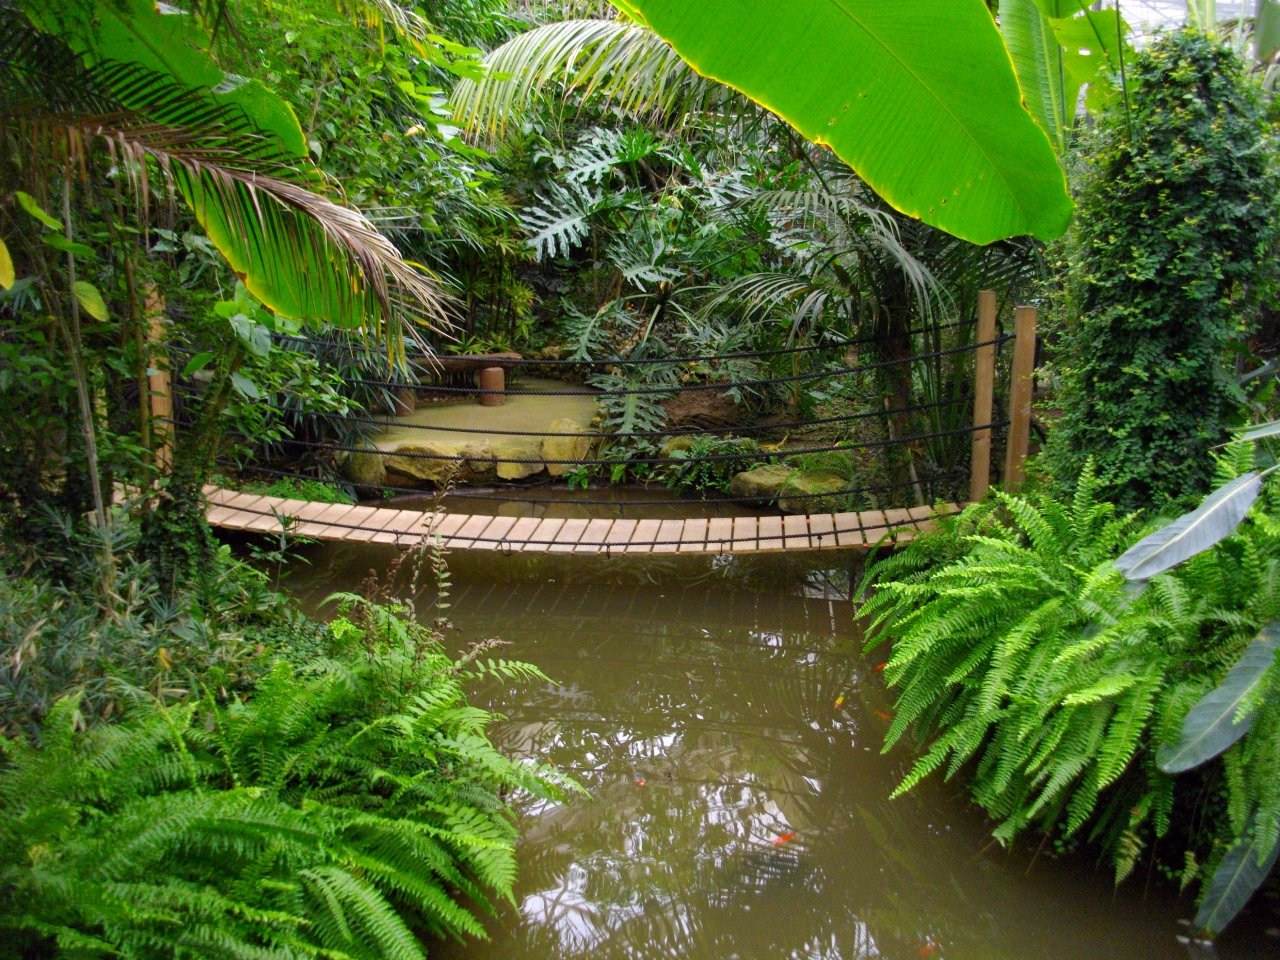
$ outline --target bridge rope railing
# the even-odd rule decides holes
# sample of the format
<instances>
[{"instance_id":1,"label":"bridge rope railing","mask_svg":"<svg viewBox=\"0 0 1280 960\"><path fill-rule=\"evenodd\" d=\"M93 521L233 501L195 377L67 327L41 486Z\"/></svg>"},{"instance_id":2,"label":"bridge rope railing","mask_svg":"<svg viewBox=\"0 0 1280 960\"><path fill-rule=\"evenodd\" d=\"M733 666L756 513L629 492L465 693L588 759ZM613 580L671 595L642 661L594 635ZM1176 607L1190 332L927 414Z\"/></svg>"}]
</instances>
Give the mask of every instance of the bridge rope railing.
<instances>
[{"instance_id":1,"label":"bridge rope railing","mask_svg":"<svg viewBox=\"0 0 1280 960\"><path fill-rule=\"evenodd\" d=\"M670 366L799 355L827 351L846 350L851 347L885 343L884 334L872 334L863 337L831 340L805 345L712 354L640 357L570 357L564 358L502 357L501 364L506 367L601 367ZM272 339L281 343L294 343L305 346L307 352L315 354L349 353L346 347L317 341L313 338L284 334L275 334ZM944 331L974 326L972 319L912 328L895 334L900 337L936 334ZM438 372L431 366L439 360L467 360L469 355L442 353L437 354L409 353L408 362L423 367L428 372Z\"/></svg>"},{"instance_id":2,"label":"bridge rope railing","mask_svg":"<svg viewBox=\"0 0 1280 960\"><path fill-rule=\"evenodd\" d=\"M670 438L705 435L735 435L774 432L858 421L948 408L971 402L966 396L943 400L848 414L787 421L770 421L754 424L631 431L586 431L516 430L495 428L409 423L389 414L378 417L371 417L354 414L341 414L341 420L373 426L444 433L478 434L490 436L593 439ZM258 406L282 412L297 413L297 409L260 400ZM185 386L174 391L178 396L199 397L199 391ZM595 393L583 393L582 396L594 397Z\"/></svg>"},{"instance_id":3,"label":"bridge rope railing","mask_svg":"<svg viewBox=\"0 0 1280 960\"><path fill-rule=\"evenodd\" d=\"M989 340L849 366L841 366L792 374L738 381L717 381L660 385L589 391L591 396L599 398L614 397L669 395L691 391L721 391L764 387L854 376L912 363L972 352L986 346L997 346L1011 339L1011 335L1003 334ZM344 378L351 383L388 389L423 389L438 393L472 396L498 395L503 396L543 396L554 397L583 395L584 389L580 387L544 390L525 390L481 388L477 386L425 385L406 381L351 376Z\"/></svg>"}]
</instances>

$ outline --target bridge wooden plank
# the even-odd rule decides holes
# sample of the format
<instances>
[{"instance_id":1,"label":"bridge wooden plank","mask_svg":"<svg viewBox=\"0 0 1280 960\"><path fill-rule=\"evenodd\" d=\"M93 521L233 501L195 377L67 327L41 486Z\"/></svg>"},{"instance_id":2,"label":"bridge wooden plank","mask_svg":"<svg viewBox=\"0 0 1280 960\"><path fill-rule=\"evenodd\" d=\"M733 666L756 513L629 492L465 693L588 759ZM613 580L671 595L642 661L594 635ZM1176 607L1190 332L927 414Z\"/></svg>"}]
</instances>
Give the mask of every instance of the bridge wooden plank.
<instances>
[{"instance_id":1,"label":"bridge wooden plank","mask_svg":"<svg viewBox=\"0 0 1280 960\"><path fill-rule=\"evenodd\" d=\"M809 529L814 549L831 549L837 546L835 535L835 515L831 513L809 515Z\"/></svg>"},{"instance_id":2,"label":"bridge wooden plank","mask_svg":"<svg viewBox=\"0 0 1280 960\"><path fill-rule=\"evenodd\" d=\"M452 549L464 549L485 545L479 538L486 536L487 528L492 525L495 518L491 515L460 515L464 518L450 538L448 546Z\"/></svg>"},{"instance_id":3,"label":"bridge wooden plank","mask_svg":"<svg viewBox=\"0 0 1280 960\"><path fill-rule=\"evenodd\" d=\"M755 552L759 550L759 528L758 517L734 517L733 522L733 541L730 546L734 553Z\"/></svg>"},{"instance_id":4,"label":"bridge wooden plank","mask_svg":"<svg viewBox=\"0 0 1280 960\"><path fill-rule=\"evenodd\" d=\"M588 526L589 521L582 518L567 518L554 537L554 541L546 548L547 552L573 552L577 544Z\"/></svg>"},{"instance_id":5,"label":"bridge wooden plank","mask_svg":"<svg viewBox=\"0 0 1280 960\"><path fill-rule=\"evenodd\" d=\"M852 549L865 548L868 544L868 536L865 525L865 516L859 512L842 512L834 515L835 538L838 547Z\"/></svg>"},{"instance_id":6,"label":"bridge wooden plank","mask_svg":"<svg viewBox=\"0 0 1280 960\"><path fill-rule=\"evenodd\" d=\"M660 522L658 530L653 539L652 553L673 553L678 551L685 521L678 519L665 519Z\"/></svg>"},{"instance_id":7,"label":"bridge wooden plank","mask_svg":"<svg viewBox=\"0 0 1280 960\"><path fill-rule=\"evenodd\" d=\"M626 549L627 553L652 553L652 542L656 540L661 526L661 520L648 518L638 520L630 542Z\"/></svg>"},{"instance_id":8,"label":"bridge wooden plank","mask_svg":"<svg viewBox=\"0 0 1280 960\"><path fill-rule=\"evenodd\" d=\"M330 504L313 519L307 522L315 525L316 529L314 536L323 539L342 541L347 540L351 531L348 518L358 517L357 506L341 504Z\"/></svg>"},{"instance_id":9,"label":"bridge wooden plank","mask_svg":"<svg viewBox=\"0 0 1280 960\"><path fill-rule=\"evenodd\" d=\"M525 549L525 542L534 534L541 522L541 518L533 517L522 517L517 519L506 535L506 540L503 549L509 552L515 552Z\"/></svg>"},{"instance_id":10,"label":"bridge wooden plank","mask_svg":"<svg viewBox=\"0 0 1280 960\"><path fill-rule=\"evenodd\" d=\"M425 535L427 523L432 514L420 511L383 508L382 512L388 514L379 531L372 536L372 541L378 543L393 543L399 546L408 547L415 545Z\"/></svg>"},{"instance_id":11,"label":"bridge wooden plank","mask_svg":"<svg viewBox=\"0 0 1280 960\"><path fill-rule=\"evenodd\" d=\"M525 545L520 549L531 552L545 552L554 540L556 535L565 522L563 518L543 518L528 538Z\"/></svg>"},{"instance_id":12,"label":"bridge wooden plank","mask_svg":"<svg viewBox=\"0 0 1280 960\"><path fill-rule=\"evenodd\" d=\"M782 518L778 516L764 516L757 518L759 545L759 551L776 551L784 549L785 545L782 538L783 530Z\"/></svg>"},{"instance_id":13,"label":"bridge wooden plank","mask_svg":"<svg viewBox=\"0 0 1280 960\"><path fill-rule=\"evenodd\" d=\"M360 529L348 530L345 539L351 542L374 542L376 537L395 517L397 511L382 507L370 507L371 514L360 522Z\"/></svg>"},{"instance_id":14,"label":"bridge wooden plank","mask_svg":"<svg viewBox=\"0 0 1280 960\"><path fill-rule=\"evenodd\" d=\"M680 540L677 551L683 553L705 553L707 549L707 537L708 521L704 518L691 518L684 521L681 531Z\"/></svg>"},{"instance_id":15,"label":"bridge wooden plank","mask_svg":"<svg viewBox=\"0 0 1280 960\"><path fill-rule=\"evenodd\" d=\"M507 516L494 516L490 525L483 532L482 538L476 540L473 545L473 549L496 550L503 550L509 547L507 536L519 518Z\"/></svg>"},{"instance_id":16,"label":"bridge wooden plank","mask_svg":"<svg viewBox=\"0 0 1280 960\"><path fill-rule=\"evenodd\" d=\"M313 512L310 501L287 500L274 498L270 503L262 504L260 509L256 510L259 514L259 520L241 529L251 529L258 532L280 533L282 527L281 522L272 512L272 508L282 516L293 519L288 531L290 536L312 538L318 531L314 529L309 529L300 516ZM213 512L210 513L210 523L215 522Z\"/></svg>"},{"instance_id":17,"label":"bridge wooden plank","mask_svg":"<svg viewBox=\"0 0 1280 960\"><path fill-rule=\"evenodd\" d=\"M859 512L865 539L865 543L870 547L887 540L891 539L884 512L880 510L868 509Z\"/></svg>"},{"instance_id":18,"label":"bridge wooden plank","mask_svg":"<svg viewBox=\"0 0 1280 960\"><path fill-rule=\"evenodd\" d=\"M611 518L599 518L590 520L582 536L581 540L574 553L598 553L606 551L609 532L615 521Z\"/></svg>"},{"instance_id":19,"label":"bridge wooden plank","mask_svg":"<svg viewBox=\"0 0 1280 960\"><path fill-rule=\"evenodd\" d=\"M810 548L811 542L809 535L808 516L801 513L801 515L788 515L783 518L784 549L793 549L806 550Z\"/></svg>"},{"instance_id":20,"label":"bridge wooden plank","mask_svg":"<svg viewBox=\"0 0 1280 960\"><path fill-rule=\"evenodd\" d=\"M455 541L455 536L464 525L472 519L471 515L451 513L438 512L424 514L424 523L428 529L428 536L439 541L444 548L453 548Z\"/></svg>"},{"instance_id":21,"label":"bridge wooden plank","mask_svg":"<svg viewBox=\"0 0 1280 960\"><path fill-rule=\"evenodd\" d=\"M604 549L607 554L613 555L625 552L635 535L636 529L641 521L630 518L621 518L614 521L605 539L606 543Z\"/></svg>"},{"instance_id":22,"label":"bridge wooden plank","mask_svg":"<svg viewBox=\"0 0 1280 960\"><path fill-rule=\"evenodd\" d=\"M706 551L713 554L722 554L731 552L733 536L733 518L723 517L709 519L706 532Z\"/></svg>"}]
</instances>

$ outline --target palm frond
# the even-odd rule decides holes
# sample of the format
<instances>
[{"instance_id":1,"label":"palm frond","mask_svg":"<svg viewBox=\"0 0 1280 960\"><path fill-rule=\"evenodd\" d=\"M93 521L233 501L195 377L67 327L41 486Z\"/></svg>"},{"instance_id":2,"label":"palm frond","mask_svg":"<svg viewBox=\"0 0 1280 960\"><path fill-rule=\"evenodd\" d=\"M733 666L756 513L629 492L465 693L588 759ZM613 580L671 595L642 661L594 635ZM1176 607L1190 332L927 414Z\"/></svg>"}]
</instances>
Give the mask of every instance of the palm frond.
<instances>
[{"instance_id":1,"label":"palm frond","mask_svg":"<svg viewBox=\"0 0 1280 960\"><path fill-rule=\"evenodd\" d=\"M395 350L406 334L419 340L421 329L443 332L449 327L450 301L434 278L405 260L394 246L361 212L323 196L319 172L283 157L240 111L135 64L105 63L86 68L63 48L55 82L47 57L61 55L57 41L29 30L15 30L5 45L5 69L0 75L0 116L7 118L4 126L55 168L87 170L95 150L102 148L128 180L145 215L154 172L187 203L211 240L252 292L279 313L316 324L326 323L370 333Z\"/></svg>"},{"instance_id":2,"label":"palm frond","mask_svg":"<svg viewBox=\"0 0 1280 960\"><path fill-rule=\"evenodd\" d=\"M622 113L654 119L670 118L722 88L698 76L669 45L646 27L620 20L582 19L546 24L520 34L486 55L487 76L481 80L463 79L455 89L451 100L455 116L469 132L488 142L500 140L512 122L520 118L537 98L551 92L598 98Z\"/></svg>"}]
</instances>

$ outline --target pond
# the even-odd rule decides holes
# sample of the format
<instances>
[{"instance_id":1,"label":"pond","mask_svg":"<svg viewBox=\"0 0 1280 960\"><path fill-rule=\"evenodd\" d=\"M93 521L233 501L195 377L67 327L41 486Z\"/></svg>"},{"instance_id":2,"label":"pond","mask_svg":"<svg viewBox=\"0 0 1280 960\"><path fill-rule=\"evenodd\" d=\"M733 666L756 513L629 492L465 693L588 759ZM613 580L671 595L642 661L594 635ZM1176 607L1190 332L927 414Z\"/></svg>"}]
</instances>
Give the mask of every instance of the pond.
<instances>
[{"instance_id":1,"label":"pond","mask_svg":"<svg viewBox=\"0 0 1280 960\"><path fill-rule=\"evenodd\" d=\"M511 642L503 655L537 663L555 682L534 689L477 691L476 700L506 715L494 732L502 747L515 754L545 758L573 774L591 794L563 803L527 803L521 808L521 874L516 902L490 921L491 942L434 946L432 956L468 960L551 960L555 958L789 958L923 960L1245 958L1280 955L1276 900L1261 900L1214 948L1185 941L1188 901L1174 901L1165 883L1141 875L1117 892L1092 860L999 849L959 787L931 781L900 800L887 799L908 761L904 751L882 757L879 747L891 707L872 656L863 655L838 571L813 570L786 558L735 559L647 558L643 563L460 553L452 555L451 642L458 650L491 637ZM317 545L289 573L288 584L311 607L331 590L348 589L392 558L387 548Z\"/></svg>"}]
</instances>

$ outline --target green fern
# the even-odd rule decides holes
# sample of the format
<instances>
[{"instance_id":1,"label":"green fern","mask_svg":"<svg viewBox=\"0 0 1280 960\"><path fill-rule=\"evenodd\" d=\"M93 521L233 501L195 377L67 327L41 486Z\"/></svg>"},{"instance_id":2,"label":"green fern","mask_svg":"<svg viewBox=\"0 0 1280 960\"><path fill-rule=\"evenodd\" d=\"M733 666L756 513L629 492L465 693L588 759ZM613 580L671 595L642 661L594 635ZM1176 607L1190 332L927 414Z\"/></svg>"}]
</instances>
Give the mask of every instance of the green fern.
<instances>
[{"instance_id":1,"label":"green fern","mask_svg":"<svg viewBox=\"0 0 1280 960\"><path fill-rule=\"evenodd\" d=\"M885 737L886 750L911 733L922 752L896 791L900 795L934 772L967 776L974 799L999 823L994 836L1006 843L1031 828L1068 838L1083 832L1109 855L1118 881L1129 875L1154 838L1167 836L1180 795L1192 796L1204 786L1164 774L1155 766L1155 746L1174 741L1191 706L1216 685L1263 625L1280 615L1280 495L1271 483L1237 534L1133 592L1112 562L1141 532L1136 519L1097 499L1098 481L1090 465L1068 501L998 493L870 568L859 590L870 648L889 642L885 679L898 692L895 715ZM1223 756L1210 790L1220 798L1222 816L1202 818L1207 826L1179 834L1198 876L1210 878L1221 859L1247 841L1265 858L1280 841L1280 667L1274 667L1239 711L1256 716L1253 730ZM1253 467L1251 457L1232 447L1217 462L1223 482Z\"/></svg>"},{"instance_id":2,"label":"green fern","mask_svg":"<svg viewBox=\"0 0 1280 960\"><path fill-rule=\"evenodd\" d=\"M79 699L64 698L49 712L40 748L23 741L3 741L7 765L0 777L0 926L12 956L421 958L423 936L484 936L480 915L513 895L516 832L504 797L513 789L555 798L576 785L542 768L515 763L496 751L485 734L492 716L466 702L464 683L481 675L513 683L542 677L535 667L494 659L453 662L432 632L409 619L404 610L345 595L334 623L335 658L299 667L277 661L248 700L220 704L211 699L175 707L140 700L120 723L77 731Z\"/></svg>"}]
</instances>

